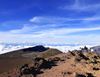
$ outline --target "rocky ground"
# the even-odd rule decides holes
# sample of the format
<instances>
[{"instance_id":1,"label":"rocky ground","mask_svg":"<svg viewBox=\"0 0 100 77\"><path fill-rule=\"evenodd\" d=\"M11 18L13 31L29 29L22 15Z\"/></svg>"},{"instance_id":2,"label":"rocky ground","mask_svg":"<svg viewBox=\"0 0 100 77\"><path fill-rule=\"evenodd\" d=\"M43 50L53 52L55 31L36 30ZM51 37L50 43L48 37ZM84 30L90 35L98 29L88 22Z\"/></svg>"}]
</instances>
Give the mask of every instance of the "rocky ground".
<instances>
[{"instance_id":1,"label":"rocky ground","mask_svg":"<svg viewBox=\"0 0 100 77\"><path fill-rule=\"evenodd\" d=\"M100 56L97 54L93 52L85 52L77 51L77 50L72 52L70 51L67 53L62 53L55 56L54 56L47 58L40 58L38 57L33 60L33 63L27 64L26 67L23 67L24 65L23 65L20 67L17 67L13 69L8 72L1 73L0 76L1 77L33 77L31 76L36 77L100 77ZM26 70L28 71L27 73L25 69L27 67L30 70ZM23 71L21 68L22 66L23 68Z\"/></svg>"}]
</instances>

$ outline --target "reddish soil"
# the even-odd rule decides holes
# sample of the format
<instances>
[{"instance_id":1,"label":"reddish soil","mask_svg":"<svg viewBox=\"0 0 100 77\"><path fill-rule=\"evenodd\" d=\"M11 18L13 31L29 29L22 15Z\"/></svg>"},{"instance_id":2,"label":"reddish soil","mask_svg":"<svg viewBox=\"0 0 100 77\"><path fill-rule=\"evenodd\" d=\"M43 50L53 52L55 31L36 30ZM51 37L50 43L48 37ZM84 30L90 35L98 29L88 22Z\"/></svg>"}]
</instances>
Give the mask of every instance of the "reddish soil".
<instances>
[{"instance_id":1,"label":"reddish soil","mask_svg":"<svg viewBox=\"0 0 100 77\"><path fill-rule=\"evenodd\" d=\"M0 58L0 73L6 72L16 67L18 67L22 65L23 64L27 63L31 63L31 59L25 58L10 58L6 57L8 58Z\"/></svg>"},{"instance_id":2,"label":"reddish soil","mask_svg":"<svg viewBox=\"0 0 100 77\"><path fill-rule=\"evenodd\" d=\"M99 60L98 58L99 62L95 64L91 63L90 62L85 60L81 60L80 62L75 61L75 57L77 56L73 56L68 53L66 54L61 54L51 57L51 58L55 57L59 57L64 61L58 61L57 66L55 66L50 69L41 70L44 72L42 73L37 75L37 77L79 77L75 75L77 74L81 74L86 76L87 77L88 77L87 74L88 73L92 74L94 77L100 77L100 70L93 70L93 67L98 68L100 69L100 58ZM7 70L16 66L25 62L32 62L26 59L24 60L23 58L22 61L19 57L19 59L6 59L0 60L0 67L1 71L7 71ZM5 72L1 74L0 73L0 77L18 77L19 73L18 72L18 68L16 68L9 71L10 72ZM24 77L33 77L30 75L28 76L21 76ZM91 54L87 55L90 56L90 55ZM89 57L89 58L93 59L90 57ZM2 63L4 64L1 64Z\"/></svg>"}]
</instances>

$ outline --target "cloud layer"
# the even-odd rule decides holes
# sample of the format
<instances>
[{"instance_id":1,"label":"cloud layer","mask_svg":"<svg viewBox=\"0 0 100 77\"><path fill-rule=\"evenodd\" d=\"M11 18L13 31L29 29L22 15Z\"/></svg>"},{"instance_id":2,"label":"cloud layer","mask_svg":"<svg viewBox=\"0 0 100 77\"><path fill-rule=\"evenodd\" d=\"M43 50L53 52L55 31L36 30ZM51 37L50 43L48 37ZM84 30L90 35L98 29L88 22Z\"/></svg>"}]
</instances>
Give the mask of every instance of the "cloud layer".
<instances>
[{"instance_id":1,"label":"cloud layer","mask_svg":"<svg viewBox=\"0 0 100 77\"><path fill-rule=\"evenodd\" d=\"M0 32L0 36L3 36L0 39L1 41L10 42L26 42L33 43L31 42L40 43L54 43L58 44L56 43L71 44L73 43L78 44L76 43L83 44L99 44L100 40L99 41L100 36L94 32L96 31L100 31L100 27L99 25L94 27L87 27L89 26L82 28L84 27L79 27L75 28L73 27L69 27L67 26L71 24L67 24L64 23L70 21L75 21L75 19L63 18L52 18L52 19L49 17L34 17L28 21L31 23L27 24L24 24L22 28L18 29L16 29L4 32ZM76 21L82 20L81 21L81 22L86 21L90 22L91 20L91 22L96 20L100 20L97 18L84 18L82 19L76 19ZM84 32L93 32L89 34L88 33L86 34L88 35L84 34ZM83 34L78 34L81 32L83 32ZM66 25L64 26L63 26L64 24ZM58 23L59 20L59 25ZM49 23L46 23L47 22Z\"/></svg>"},{"instance_id":2,"label":"cloud layer","mask_svg":"<svg viewBox=\"0 0 100 77\"><path fill-rule=\"evenodd\" d=\"M0 12L0 17L3 19L0 19L0 42L16 42L41 43L52 43L75 44L79 43L80 44L100 44L100 34L99 36L100 30L100 1L98 0L59 0L49 0L51 1L44 0L44 2L43 2L40 0L32 1L26 0L25 5L19 5L19 7L17 2L16 2L18 7L12 7L10 4L8 10L9 10L9 14L4 8L2 12ZM4 15L6 17L1 17ZM22 4L23 2L19 3ZM27 4L28 2L28 6ZM7 6L6 7L7 9ZM6 12L3 12L4 11Z\"/></svg>"}]
</instances>

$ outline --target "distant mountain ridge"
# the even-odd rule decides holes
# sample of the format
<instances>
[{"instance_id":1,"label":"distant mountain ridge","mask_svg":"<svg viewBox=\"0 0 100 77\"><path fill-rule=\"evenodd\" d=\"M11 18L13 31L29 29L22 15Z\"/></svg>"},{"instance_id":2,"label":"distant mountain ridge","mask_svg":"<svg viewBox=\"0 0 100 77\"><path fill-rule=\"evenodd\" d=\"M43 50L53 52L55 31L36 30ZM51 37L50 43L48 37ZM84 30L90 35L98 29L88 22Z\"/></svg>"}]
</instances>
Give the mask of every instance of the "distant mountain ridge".
<instances>
[{"instance_id":1,"label":"distant mountain ridge","mask_svg":"<svg viewBox=\"0 0 100 77\"><path fill-rule=\"evenodd\" d=\"M23 55L24 54L35 52L42 52L48 50L50 48L47 48L41 45L36 46L27 48L25 48L21 49L9 52L1 55L2 56L7 56L10 57L8 56L12 57L16 57L14 56L18 57Z\"/></svg>"},{"instance_id":2,"label":"distant mountain ridge","mask_svg":"<svg viewBox=\"0 0 100 77\"><path fill-rule=\"evenodd\" d=\"M69 50L73 51L71 50L77 50L81 47L84 47L84 45L76 44L43 44L39 43L41 44L31 43L0 43L0 54L4 54L10 52L22 49L31 48L31 47L35 46L42 45L46 47L57 49L65 53L69 51ZM93 45L86 45L88 48L93 47ZM31 50L32 49L30 49L30 50Z\"/></svg>"},{"instance_id":3,"label":"distant mountain ridge","mask_svg":"<svg viewBox=\"0 0 100 77\"><path fill-rule=\"evenodd\" d=\"M37 52L42 52L48 50L50 48L47 48L41 45L36 46L27 48L21 49L23 52L34 52L32 51Z\"/></svg>"},{"instance_id":4,"label":"distant mountain ridge","mask_svg":"<svg viewBox=\"0 0 100 77\"><path fill-rule=\"evenodd\" d=\"M61 51L64 51L69 48L69 49L73 46L78 46L74 44L41 44L27 43L0 43L0 54L4 54L10 52L22 49L31 48L31 47L35 46L42 45L46 47L55 48ZM67 49L67 47L68 47L68 48ZM31 50L32 49L30 49L30 50Z\"/></svg>"},{"instance_id":5,"label":"distant mountain ridge","mask_svg":"<svg viewBox=\"0 0 100 77\"><path fill-rule=\"evenodd\" d=\"M46 56L44 57L49 56L55 55L61 53L62 53L62 52L56 49L45 47L41 45L37 45L37 46L26 48L21 49L13 51L3 54L0 55L1 58L4 57L2 58L7 57L13 58L16 57L16 58L19 57L28 57L32 58L38 56Z\"/></svg>"}]
</instances>

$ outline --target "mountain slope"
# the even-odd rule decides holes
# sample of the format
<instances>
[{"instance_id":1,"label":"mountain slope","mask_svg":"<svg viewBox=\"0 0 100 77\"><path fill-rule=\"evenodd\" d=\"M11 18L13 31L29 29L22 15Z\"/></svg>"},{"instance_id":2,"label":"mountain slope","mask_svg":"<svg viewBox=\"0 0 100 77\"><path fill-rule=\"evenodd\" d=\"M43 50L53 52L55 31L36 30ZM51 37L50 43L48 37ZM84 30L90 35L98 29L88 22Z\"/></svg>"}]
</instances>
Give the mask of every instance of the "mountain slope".
<instances>
[{"instance_id":1,"label":"mountain slope","mask_svg":"<svg viewBox=\"0 0 100 77\"><path fill-rule=\"evenodd\" d=\"M53 64L55 61L56 65L52 65L51 63L52 68L46 69L40 69L41 71L41 73L37 73L34 71L36 75L36 77L100 77L100 56L94 52L83 52L76 50L75 51L71 51L65 54L66 53L62 53L51 57L45 59L43 58L38 58L37 56L37 60L41 59L44 60L45 63L47 61L50 64L46 63L47 64L43 63L42 67L45 66L46 66L50 65L51 61ZM16 68L16 70L14 69L11 71L0 74L0 77L9 77L7 76L14 77L19 76L19 68L20 67ZM35 62L33 62L29 64L29 67L34 67L33 63ZM27 74L27 76L28 77L30 77L31 74ZM26 75L25 73L22 77L25 77ZM52 49L48 50L45 52L52 50ZM37 61L36 63L38 63ZM41 64L41 61L40 62Z\"/></svg>"},{"instance_id":2,"label":"mountain slope","mask_svg":"<svg viewBox=\"0 0 100 77\"><path fill-rule=\"evenodd\" d=\"M12 69L20 66L24 64L25 64L29 63L27 64L32 63L33 59L34 58L38 56L42 56L41 57L45 54L46 55L48 55L48 57L59 54L62 52L60 51L55 49L51 49L46 47L46 48L40 45L38 46L32 47L18 50L4 54L0 55L0 73L2 73L8 71ZM52 51L52 55L50 54Z\"/></svg>"}]
</instances>

